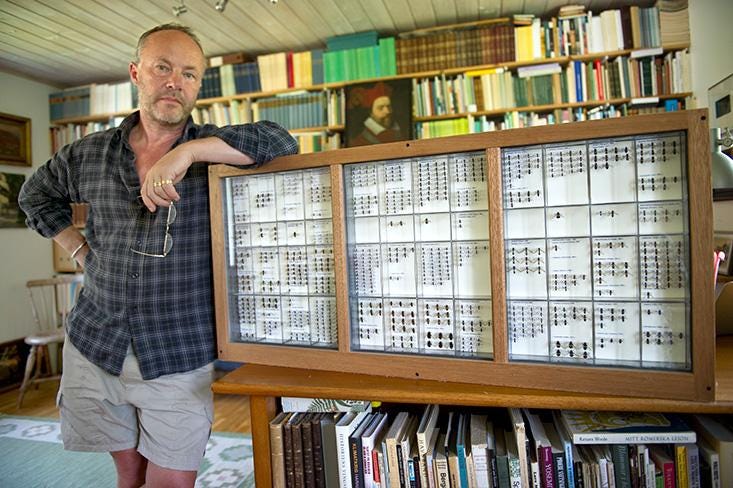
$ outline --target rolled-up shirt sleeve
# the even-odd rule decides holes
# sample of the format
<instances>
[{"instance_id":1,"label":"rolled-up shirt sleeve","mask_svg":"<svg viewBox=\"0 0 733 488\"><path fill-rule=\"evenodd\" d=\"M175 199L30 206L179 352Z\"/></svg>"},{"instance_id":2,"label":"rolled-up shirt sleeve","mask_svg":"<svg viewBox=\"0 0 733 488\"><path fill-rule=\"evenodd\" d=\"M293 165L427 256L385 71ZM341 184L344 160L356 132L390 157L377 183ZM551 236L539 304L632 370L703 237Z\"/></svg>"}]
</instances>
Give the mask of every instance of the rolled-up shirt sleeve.
<instances>
[{"instance_id":1,"label":"rolled-up shirt sleeve","mask_svg":"<svg viewBox=\"0 0 733 488\"><path fill-rule=\"evenodd\" d=\"M33 174L29 178L22 187L19 194L18 201L20 207L26 215L26 225L46 238L52 238L64 229L72 225L72 214L70 203L74 200L72 195L75 191L72 182L70 163L73 157L74 143L64 147Z\"/></svg>"},{"instance_id":2,"label":"rolled-up shirt sleeve","mask_svg":"<svg viewBox=\"0 0 733 488\"><path fill-rule=\"evenodd\" d=\"M260 121L255 123L227 126L219 128L212 126L206 126L213 131L208 135L220 138L232 147L249 156L255 161L255 166L259 166L278 157L298 153L298 143L283 127L273 122L267 121Z\"/></svg>"}]
</instances>

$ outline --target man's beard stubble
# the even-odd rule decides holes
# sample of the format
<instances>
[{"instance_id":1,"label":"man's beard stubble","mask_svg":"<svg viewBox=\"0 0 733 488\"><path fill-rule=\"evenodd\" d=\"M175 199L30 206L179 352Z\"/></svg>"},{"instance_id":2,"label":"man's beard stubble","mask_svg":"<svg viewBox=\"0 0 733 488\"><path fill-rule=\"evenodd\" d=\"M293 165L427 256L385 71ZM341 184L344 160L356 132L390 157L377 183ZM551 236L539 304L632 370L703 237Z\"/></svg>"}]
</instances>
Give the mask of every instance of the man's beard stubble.
<instances>
[{"instance_id":1,"label":"man's beard stubble","mask_svg":"<svg viewBox=\"0 0 733 488\"><path fill-rule=\"evenodd\" d=\"M169 93L150 95L143 95L145 89L140 85L140 105L141 109L151 116L152 119L161 124L173 126L178 125L187 119L192 111L195 104L195 100L187 103L183 100L181 96L176 93ZM157 103L161 97L175 97L180 104L180 108L173 110L163 110L159 109Z\"/></svg>"}]
</instances>

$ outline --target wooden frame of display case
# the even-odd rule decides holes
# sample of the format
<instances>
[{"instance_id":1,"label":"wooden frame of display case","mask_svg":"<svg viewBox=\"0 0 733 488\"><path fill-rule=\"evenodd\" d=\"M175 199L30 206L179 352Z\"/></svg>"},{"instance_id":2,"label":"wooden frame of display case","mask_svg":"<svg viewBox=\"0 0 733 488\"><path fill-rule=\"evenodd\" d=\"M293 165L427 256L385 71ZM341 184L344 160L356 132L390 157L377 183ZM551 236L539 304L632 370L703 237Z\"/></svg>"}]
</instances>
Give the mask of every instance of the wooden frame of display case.
<instances>
[{"instance_id":1,"label":"wooden frame of display case","mask_svg":"<svg viewBox=\"0 0 733 488\"><path fill-rule=\"evenodd\" d=\"M706 401L714 400L715 330L713 316L712 218L711 185L707 110L679 112L478 134L439 139L410 141L279 158L261 168L250 170L221 165L210 167L210 186L214 284L219 355L220 359L274 366L296 366L302 369L325 370L405 378L437 380L464 383L638 397ZM686 134L689 219L691 370L685 371L589 366L547 363L510 362L507 343L503 223L501 193L500 152L502 148L658 133L680 130ZM492 360L417 356L351 350L350 323L345 228L343 164L483 150L487 153L490 229L491 279L492 284L494 349ZM331 169L333 231L338 333L338 350L330 350L296 346L235 342L230 340L223 216L221 178L258 173L268 173L325 166Z\"/></svg>"}]
</instances>

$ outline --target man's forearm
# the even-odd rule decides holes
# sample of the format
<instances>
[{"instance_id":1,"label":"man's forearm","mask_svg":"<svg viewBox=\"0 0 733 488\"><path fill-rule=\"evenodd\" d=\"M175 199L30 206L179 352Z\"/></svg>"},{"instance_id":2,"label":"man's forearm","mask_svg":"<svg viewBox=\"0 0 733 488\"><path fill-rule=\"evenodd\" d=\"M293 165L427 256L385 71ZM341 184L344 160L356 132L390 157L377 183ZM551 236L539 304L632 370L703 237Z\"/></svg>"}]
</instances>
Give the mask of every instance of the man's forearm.
<instances>
[{"instance_id":1,"label":"man's forearm","mask_svg":"<svg viewBox=\"0 0 733 488\"><path fill-rule=\"evenodd\" d=\"M208 137L200 139L193 140L184 144L191 152L191 160L194 162L213 162L224 163L234 165L250 165L255 162L250 156L241 152L218 137Z\"/></svg>"}]
</instances>

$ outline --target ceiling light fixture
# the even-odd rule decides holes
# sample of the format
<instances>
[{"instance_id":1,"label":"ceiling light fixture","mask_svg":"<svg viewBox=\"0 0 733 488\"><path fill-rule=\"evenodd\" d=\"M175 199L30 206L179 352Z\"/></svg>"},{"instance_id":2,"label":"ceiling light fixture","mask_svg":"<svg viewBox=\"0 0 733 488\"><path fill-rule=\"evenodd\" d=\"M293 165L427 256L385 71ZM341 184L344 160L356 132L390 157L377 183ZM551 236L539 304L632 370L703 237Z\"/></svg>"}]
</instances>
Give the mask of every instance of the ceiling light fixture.
<instances>
[{"instance_id":1,"label":"ceiling light fixture","mask_svg":"<svg viewBox=\"0 0 733 488\"><path fill-rule=\"evenodd\" d=\"M187 12L187 8L184 3L183 0L180 0L180 4L178 5L173 5L172 10L174 16L178 17L182 14L186 13Z\"/></svg>"},{"instance_id":2,"label":"ceiling light fixture","mask_svg":"<svg viewBox=\"0 0 733 488\"><path fill-rule=\"evenodd\" d=\"M216 5L215 3L215 8L218 12L223 13L225 9L228 2L228 0L217 0Z\"/></svg>"}]
</instances>

